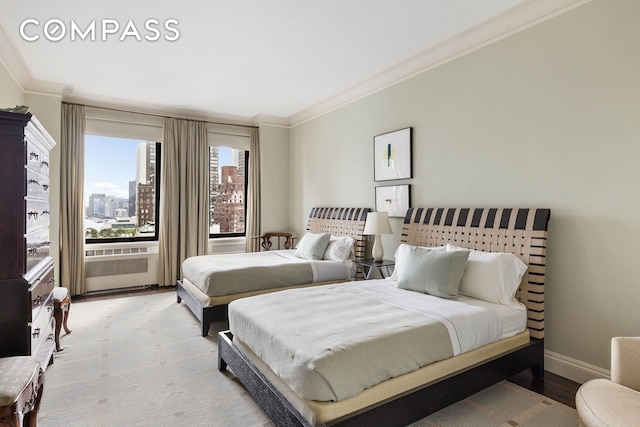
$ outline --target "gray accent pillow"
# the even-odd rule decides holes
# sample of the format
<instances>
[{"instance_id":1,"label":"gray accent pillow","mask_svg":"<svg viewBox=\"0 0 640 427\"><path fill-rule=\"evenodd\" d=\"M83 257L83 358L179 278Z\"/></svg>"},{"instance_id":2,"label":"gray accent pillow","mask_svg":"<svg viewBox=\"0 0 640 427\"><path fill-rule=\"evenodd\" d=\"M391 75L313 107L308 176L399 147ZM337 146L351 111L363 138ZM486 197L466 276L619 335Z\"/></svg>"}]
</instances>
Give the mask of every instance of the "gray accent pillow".
<instances>
[{"instance_id":1,"label":"gray accent pillow","mask_svg":"<svg viewBox=\"0 0 640 427\"><path fill-rule=\"evenodd\" d=\"M330 240L331 234L329 233L319 233L319 234L307 232L300 241L296 249L295 256L301 258L309 260L322 260Z\"/></svg>"},{"instance_id":2,"label":"gray accent pillow","mask_svg":"<svg viewBox=\"0 0 640 427\"><path fill-rule=\"evenodd\" d=\"M411 247L404 257L397 283L398 288L415 291L445 298L452 298L457 296L464 271L470 251L466 250L451 252L446 252L417 247Z\"/></svg>"}]
</instances>

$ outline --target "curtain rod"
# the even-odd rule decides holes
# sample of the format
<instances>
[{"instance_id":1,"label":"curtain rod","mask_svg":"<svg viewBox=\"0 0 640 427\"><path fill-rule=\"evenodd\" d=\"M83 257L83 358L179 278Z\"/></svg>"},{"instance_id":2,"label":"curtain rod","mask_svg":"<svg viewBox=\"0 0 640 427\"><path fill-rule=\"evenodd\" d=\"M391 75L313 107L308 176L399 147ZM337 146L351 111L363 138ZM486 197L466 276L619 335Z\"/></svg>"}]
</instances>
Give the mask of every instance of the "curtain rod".
<instances>
[{"instance_id":1,"label":"curtain rod","mask_svg":"<svg viewBox=\"0 0 640 427\"><path fill-rule=\"evenodd\" d=\"M145 115L149 116L165 118L178 118L167 115L154 113L142 112L111 107L106 107L94 105L82 104L74 102L62 101L63 104L83 106L86 107L126 113ZM258 126L252 125L244 125L227 123L211 121L207 120L198 120L203 121L209 124L213 124L229 126L238 126L258 129ZM188 120L197 120L195 119L185 119Z\"/></svg>"}]
</instances>

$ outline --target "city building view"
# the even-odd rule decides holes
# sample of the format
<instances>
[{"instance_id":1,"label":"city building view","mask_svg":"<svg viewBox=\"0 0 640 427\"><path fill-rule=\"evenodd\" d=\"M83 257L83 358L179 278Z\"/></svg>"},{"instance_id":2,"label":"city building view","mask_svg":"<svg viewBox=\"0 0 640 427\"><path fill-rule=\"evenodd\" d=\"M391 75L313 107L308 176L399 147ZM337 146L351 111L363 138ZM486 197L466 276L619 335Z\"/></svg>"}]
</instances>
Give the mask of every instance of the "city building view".
<instances>
[{"instance_id":1,"label":"city building view","mask_svg":"<svg viewBox=\"0 0 640 427\"><path fill-rule=\"evenodd\" d=\"M156 192L159 167L156 161L157 142L93 136L88 135L85 140L85 216L84 220L85 238L90 239L100 239L154 237L156 233ZM210 147L209 166L210 170L209 187L209 223L210 235L232 235L244 232L245 206L245 167L248 153L244 150L233 149L224 147Z\"/></svg>"},{"instance_id":2,"label":"city building view","mask_svg":"<svg viewBox=\"0 0 640 427\"><path fill-rule=\"evenodd\" d=\"M245 229L245 168L248 152L243 150L211 146L210 151L210 191L209 198L210 210L209 221L210 235L222 234L226 235L231 234L244 233Z\"/></svg>"}]
</instances>

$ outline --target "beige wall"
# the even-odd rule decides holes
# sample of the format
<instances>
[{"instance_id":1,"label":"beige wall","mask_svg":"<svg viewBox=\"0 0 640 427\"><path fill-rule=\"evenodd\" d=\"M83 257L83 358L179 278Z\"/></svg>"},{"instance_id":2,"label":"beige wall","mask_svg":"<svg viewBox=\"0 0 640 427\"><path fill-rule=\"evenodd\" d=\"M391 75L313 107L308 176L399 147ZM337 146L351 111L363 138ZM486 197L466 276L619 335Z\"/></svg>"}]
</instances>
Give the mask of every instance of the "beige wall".
<instances>
[{"instance_id":1,"label":"beige wall","mask_svg":"<svg viewBox=\"0 0 640 427\"><path fill-rule=\"evenodd\" d=\"M640 271L636 268L637 242L640 237L640 83L640 57L638 53L640 1L597 0L451 62L291 129L292 176L291 189L293 229L303 232L306 214L313 205L363 206L374 207L374 188L372 160L372 136L409 126L414 128L414 178L404 182L412 185L413 206L530 206L551 208L546 297L546 349L578 362L608 370L610 338L615 335L640 335ZM392 219L396 234L384 240L387 256L391 257L399 239L400 219Z\"/></svg>"},{"instance_id":2,"label":"beige wall","mask_svg":"<svg viewBox=\"0 0 640 427\"><path fill-rule=\"evenodd\" d=\"M6 108L24 104L24 97L22 89L10 74L2 62L0 60L0 108Z\"/></svg>"},{"instance_id":3,"label":"beige wall","mask_svg":"<svg viewBox=\"0 0 640 427\"><path fill-rule=\"evenodd\" d=\"M278 231L288 231L290 222L289 207L290 209L289 188L290 177L289 128L267 125L261 125L259 129L261 164L261 185L262 189L261 200L261 232Z\"/></svg>"}]
</instances>

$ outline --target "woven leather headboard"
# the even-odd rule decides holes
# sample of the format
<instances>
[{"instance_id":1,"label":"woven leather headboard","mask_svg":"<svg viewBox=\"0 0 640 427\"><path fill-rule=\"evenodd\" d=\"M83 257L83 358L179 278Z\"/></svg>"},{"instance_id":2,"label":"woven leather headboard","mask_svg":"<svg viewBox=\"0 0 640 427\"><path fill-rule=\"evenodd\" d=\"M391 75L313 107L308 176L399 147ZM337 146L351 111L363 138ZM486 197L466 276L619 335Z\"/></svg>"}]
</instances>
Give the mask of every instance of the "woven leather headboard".
<instances>
[{"instance_id":1,"label":"woven leather headboard","mask_svg":"<svg viewBox=\"0 0 640 427\"><path fill-rule=\"evenodd\" d=\"M449 243L457 246L484 251L513 253L526 263L528 267L515 297L527 307L528 315L527 325L531 337L540 339L544 338L544 296L547 234L547 230L550 213L550 209L520 208L411 208L407 211L402 230L401 242L421 246L440 246Z\"/></svg>"},{"instance_id":2,"label":"woven leather headboard","mask_svg":"<svg viewBox=\"0 0 640 427\"><path fill-rule=\"evenodd\" d=\"M350 236L355 240L354 249L354 254L356 259L361 260L365 258L365 246L366 238L363 234L366 218L370 208L313 207L310 214L307 225L307 231L314 233L320 233L329 232L334 235L339 236ZM356 275L356 279L364 278L359 267Z\"/></svg>"}]
</instances>

